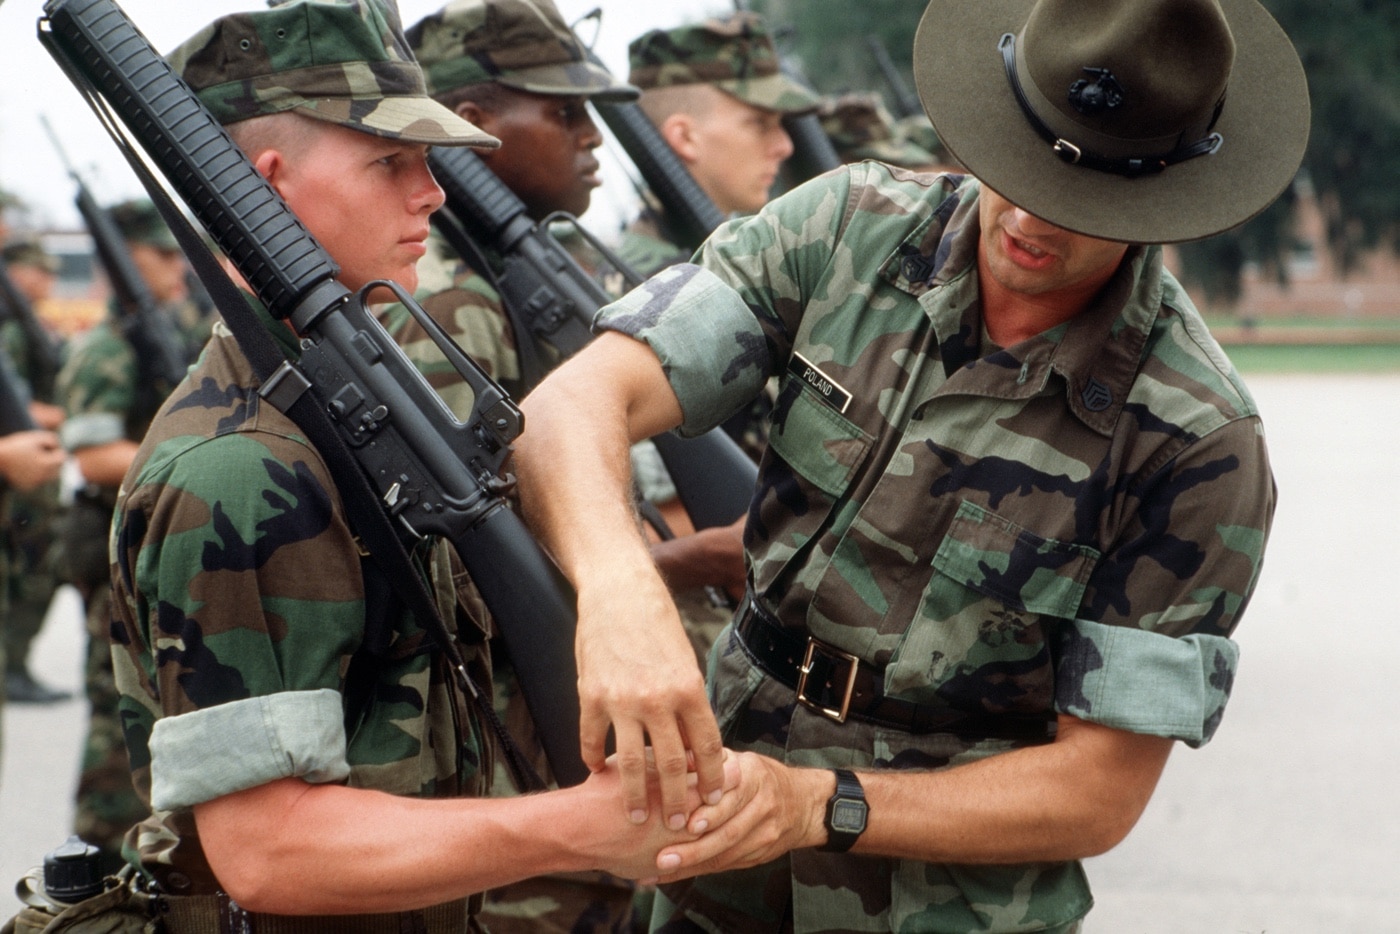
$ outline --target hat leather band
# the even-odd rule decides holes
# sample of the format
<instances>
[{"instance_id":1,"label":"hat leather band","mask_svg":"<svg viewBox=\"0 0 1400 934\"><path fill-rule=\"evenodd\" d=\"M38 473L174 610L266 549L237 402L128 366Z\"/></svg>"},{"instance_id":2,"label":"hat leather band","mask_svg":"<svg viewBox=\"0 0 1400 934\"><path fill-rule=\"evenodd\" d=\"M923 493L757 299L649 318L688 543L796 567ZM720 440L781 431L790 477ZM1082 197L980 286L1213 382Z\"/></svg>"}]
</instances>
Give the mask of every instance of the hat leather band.
<instances>
[{"instance_id":1,"label":"hat leather band","mask_svg":"<svg viewBox=\"0 0 1400 934\"><path fill-rule=\"evenodd\" d=\"M1112 157L1099 154L1065 139L1049 127L1033 108L1019 79L1016 58L1015 34L1006 33L999 40L998 47L1002 55L1009 83L1016 101L1032 129L1048 143L1059 158L1069 164L1132 178L1160 173L1169 166L1217 151L1224 140L1220 133L1212 133L1191 143L1177 147L1165 153L1144 156ZM1223 102L1223 98L1210 119L1213 124Z\"/></svg>"}]
</instances>

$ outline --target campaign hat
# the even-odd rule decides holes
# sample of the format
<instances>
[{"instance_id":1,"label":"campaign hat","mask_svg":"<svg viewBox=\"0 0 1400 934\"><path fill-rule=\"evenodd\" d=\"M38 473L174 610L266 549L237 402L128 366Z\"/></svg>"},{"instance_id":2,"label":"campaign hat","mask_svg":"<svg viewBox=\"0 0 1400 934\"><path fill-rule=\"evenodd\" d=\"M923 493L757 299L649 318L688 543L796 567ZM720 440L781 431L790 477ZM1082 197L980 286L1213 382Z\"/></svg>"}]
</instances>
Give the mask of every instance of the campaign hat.
<instances>
[{"instance_id":1,"label":"campaign hat","mask_svg":"<svg viewBox=\"0 0 1400 934\"><path fill-rule=\"evenodd\" d=\"M926 111L945 147L972 175L1022 209L1065 229L1115 241L1161 243L1199 239L1235 227L1262 211L1290 185L1306 149L1310 116L1307 83L1298 55L1280 25L1254 0L931 0L913 41L914 76Z\"/></svg>"}]
</instances>

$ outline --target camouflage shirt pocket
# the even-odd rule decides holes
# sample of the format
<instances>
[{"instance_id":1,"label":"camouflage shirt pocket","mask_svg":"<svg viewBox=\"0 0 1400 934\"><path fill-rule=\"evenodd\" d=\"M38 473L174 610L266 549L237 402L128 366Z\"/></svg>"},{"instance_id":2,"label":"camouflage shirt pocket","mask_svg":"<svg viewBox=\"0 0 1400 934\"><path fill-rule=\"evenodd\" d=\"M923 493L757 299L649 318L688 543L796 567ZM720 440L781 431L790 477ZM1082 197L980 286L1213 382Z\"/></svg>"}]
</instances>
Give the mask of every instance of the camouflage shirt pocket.
<instances>
[{"instance_id":1,"label":"camouflage shirt pocket","mask_svg":"<svg viewBox=\"0 0 1400 934\"><path fill-rule=\"evenodd\" d=\"M832 510L847 491L873 445L871 436L793 379L784 382L775 405L768 443L770 450L761 478L758 529L781 529L781 539L751 542L755 584L761 594L775 579L782 568L807 551L807 546L828 526Z\"/></svg>"},{"instance_id":2,"label":"camouflage shirt pocket","mask_svg":"<svg viewBox=\"0 0 1400 934\"><path fill-rule=\"evenodd\" d=\"M978 593L1021 611L1065 618L1076 617L1088 581L1102 554L1089 546L1043 537L990 510L963 500L931 562L939 573Z\"/></svg>"}]
</instances>

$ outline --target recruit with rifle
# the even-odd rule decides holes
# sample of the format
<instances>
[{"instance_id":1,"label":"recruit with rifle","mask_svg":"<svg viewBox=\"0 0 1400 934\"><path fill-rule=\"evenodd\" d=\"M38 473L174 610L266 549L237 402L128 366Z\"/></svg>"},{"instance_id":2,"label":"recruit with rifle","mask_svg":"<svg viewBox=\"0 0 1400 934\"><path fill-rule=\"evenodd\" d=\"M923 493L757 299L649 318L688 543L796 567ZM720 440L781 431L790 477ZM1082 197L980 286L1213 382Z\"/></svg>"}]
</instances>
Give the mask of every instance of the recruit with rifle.
<instances>
[{"instance_id":1,"label":"recruit with rifle","mask_svg":"<svg viewBox=\"0 0 1400 934\"><path fill-rule=\"evenodd\" d=\"M507 503L509 445L523 427L519 410L494 381L452 342L404 290L393 283L371 282L354 294L337 280L339 268L228 136L226 131L111 0L48 0L39 38L102 118L181 241L262 383L260 397L295 421L326 459L356 532L449 660L469 697L477 693L399 534L441 537L453 546L483 596L517 666L521 688L559 784L576 784L587 775L579 750L579 714L573 652L575 619L572 592ZM474 412L459 422L369 311L369 294L388 287L431 336L475 394ZM186 223L119 127L123 125L275 319L289 323L300 339L300 359L289 361Z\"/></svg>"},{"instance_id":2,"label":"recruit with rifle","mask_svg":"<svg viewBox=\"0 0 1400 934\"><path fill-rule=\"evenodd\" d=\"M434 174L446 195L446 206L433 216L433 222L461 256L494 284L520 338L547 343L565 357L576 352L592 339L590 324L596 311L612 299L549 232L549 218L536 225L528 215L526 205L474 153L462 148L438 148L428 156ZM652 438L696 529L728 525L746 511L757 473L756 466L720 428L688 440L670 433ZM483 257L485 246L502 258L502 268L496 272ZM545 374L524 372L526 384L532 386ZM522 370L531 356L522 348Z\"/></svg>"},{"instance_id":3,"label":"recruit with rifle","mask_svg":"<svg viewBox=\"0 0 1400 934\"><path fill-rule=\"evenodd\" d=\"M14 282L4 261L0 259L0 321L13 321L23 334L25 358L24 362L30 386L35 399L52 403L56 378L62 362L58 345L48 330L39 319L37 313L28 298Z\"/></svg>"},{"instance_id":4,"label":"recruit with rifle","mask_svg":"<svg viewBox=\"0 0 1400 934\"><path fill-rule=\"evenodd\" d=\"M162 399L182 379L187 367L185 348L136 265L119 227L108 210L99 205L81 176L70 161L65 150L47 119L41 116L43 126L76 188L75 204L92 238L97 255L110 284L118 311L121 333L132 347L139 374L138 386Z\"/></svg>"}]
</instances>

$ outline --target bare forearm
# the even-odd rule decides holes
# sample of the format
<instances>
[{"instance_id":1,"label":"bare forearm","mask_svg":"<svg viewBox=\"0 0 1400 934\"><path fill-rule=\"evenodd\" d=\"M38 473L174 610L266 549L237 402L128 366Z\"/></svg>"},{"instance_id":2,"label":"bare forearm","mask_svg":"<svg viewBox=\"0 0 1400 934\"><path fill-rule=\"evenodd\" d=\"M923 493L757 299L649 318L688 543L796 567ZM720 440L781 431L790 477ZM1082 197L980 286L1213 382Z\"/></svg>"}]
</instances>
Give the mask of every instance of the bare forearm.
<instances>
[{"instance_id":1,"label":"bare forearm","mask_svg":"<svg viewBox=\"0 0 1400 934\"><path fill-rule=\"evenodd\" d=\"M402 798L378 792L286 779L197 806L196 817L206 854L221 884L237 902L251 910L285 914L340 914L397 911L436 904L541 873L603 868L640 875L652 874L650 858L662 841L651 828L626 825L614 798L606 802L587 788L510 799L436 800ZM620 865L626 857L636 865Z\"/></svg>"},{"instance_id":2,"label":"bare forearm","mask_svg":"<svg viewBox=\"0 0 1400 934\"><path fill-rule=\"evenodd\" d=\"M693 763L702 796L708 800L720 797L723 748L692 651L669 592L655 567L634 516L629 491L629 444L679 423L681 408L654 353L645 344L617 334L604 334L548 377L524 402L527 429L515 448L522 506L528 519L577 589L578 626L576 646L581 715L580 746L584 762L594 769L602 763L611 728L623 777L623 806L633 820L643 820L657 805L642 783L649 751L660 777L660 807L667 821L682 828L690 811L684 802L688 768Z\"/></svg>"},{"instance_id":3,"label":"bare forearm","mask_svg":"<svg viewBox=\"0 0 1400 934\"><path fill-rule=\"evenodd\" d=\"M927 773L872 772L860 775L871 810L870 823L854 851L933 862L997 864L1078 859L1108 851L1125 837L1145 807L1170 750L1170 740L1113 732L1111 744L1093 736L1014 751L943 771ZM1101 727L1075 721L1070 730L1106 731Z\"/></svg>"},{"instance_id":4,"label":"bare forearm","mask_svg":"<svg viewBox=\"0 0 1400 934\"><path fill-rule=\"evenodd\" d=\"M1013 751L938 772L858 771L870 809L868 825L852 852L939 863L994 864L1068 860L1104 852L1122 839L1136 822L1152 793L1172 744L1169 740L1127 733L1061 716L1059 738L1052 744ZM772 860L792 849L825 843L824 810L836 783L829 769L794 768L756 754L739 754L742 778L739 788L713 808L702 808L690 818L692 829L701 821L721 824L716 831L694 842L667 848L660 857L668 879L755 865Z\"/></svg>"},{"instance_id":5,"label":"bare forearm","mask_svg":"<svg viewBox=\"0 0 1400 934\"><path fill-rule=\"evenodd\" d=\"M560 368L521 404L526 414L526 430L516 443L515 464L524 515L577 587L586 587L595 580L608 586L618 578L619 562L634 569L648 568L651 563L631 505L629 448L632 440L664 429L666 420L680 417L673 396L669 406L656 404L658 395L669 392L662 379L659 394L653 384L660 376L659 364L646 346L615 334L605 334L589 349Z\"/></svg>"},{"instance_id":6,"label":"bare forearm","mask_svg":"<svg viewBox=\"0 0 1400 934\"><path fill-rule=\"evenodd\" d=\"M104 444L79 449L74 452L73 456L85 480L95 485L109 487L118 487L132 463L139 447L138 443L124 439Z\"/></svg>"}]
</instances>

